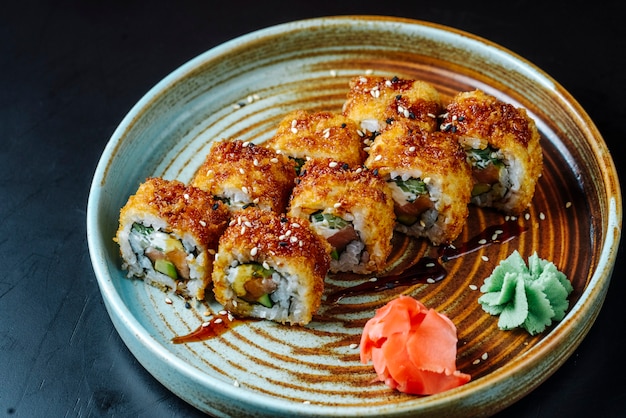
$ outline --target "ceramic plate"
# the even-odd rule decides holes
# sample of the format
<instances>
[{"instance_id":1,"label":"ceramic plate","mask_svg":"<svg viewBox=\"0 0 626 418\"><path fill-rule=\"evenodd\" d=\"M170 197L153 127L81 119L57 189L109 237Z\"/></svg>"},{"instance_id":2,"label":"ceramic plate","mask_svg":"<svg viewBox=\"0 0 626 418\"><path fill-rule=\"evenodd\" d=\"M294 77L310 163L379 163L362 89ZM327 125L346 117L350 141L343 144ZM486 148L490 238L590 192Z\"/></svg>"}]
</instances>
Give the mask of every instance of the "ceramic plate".
<instances>
[{"instance_id":1,"label":"ceramic plate","mask_svg":"<svg viewBox=\"0 0 626 418\"><path fill-rule=\"evenodd\" d=\"M173 72L145 95L119 125L103 153L94 177L88 205L88 239L93 265L106 307L120 336L144 367L170 390L200 410L216 415L266 415L391 416L428 415L463 416L496 413L534 389L562 364L586 335L603 303L618 248L622 217L621 196L615 168L606 146L588 115L557 82L526 60L497 45L467 33L429 23L391 18L362 16L316 19L284 24L245 35L206 52ZM235 138L259 143L269 138L286 112L296 109L340 111L352 76L370 74L427 80L439 90L445 102L458 92L479 88L517 106L525 107L537 123L542 137L544 169L531 207L516 221L525 231L507 242L492 245L445 263L448 277L432 285L423 283L325 302L312 323L305 327L289 327L265 321L250 321L227 329L202 342L172 344L172 338L190 333L221 308L213 301L189 305L174 296L170 305L161 291L124 277L114 237L120 208L148 175L188 182L216 139ZM360 364L358 344L363 325L379 306L401 294L409 294L450 317L458 328L457 368L473 377L471 383L438 395L419 397L394 392L376 380L373 366ZM477 302L480 286L496 265L516 248L525 258L536 251L540 257L553 261L572 281L574 288L566 318L536 337L521 331L500 331L496 318L485 313ZM500 213L472 208L468 222L457 243L465 242L487 228L507 221ZM393 258L418 257L430 249L425 242L399 239ZM340 280L329 280L325 296L350 284Z\"/></svg>"}]
</instances>

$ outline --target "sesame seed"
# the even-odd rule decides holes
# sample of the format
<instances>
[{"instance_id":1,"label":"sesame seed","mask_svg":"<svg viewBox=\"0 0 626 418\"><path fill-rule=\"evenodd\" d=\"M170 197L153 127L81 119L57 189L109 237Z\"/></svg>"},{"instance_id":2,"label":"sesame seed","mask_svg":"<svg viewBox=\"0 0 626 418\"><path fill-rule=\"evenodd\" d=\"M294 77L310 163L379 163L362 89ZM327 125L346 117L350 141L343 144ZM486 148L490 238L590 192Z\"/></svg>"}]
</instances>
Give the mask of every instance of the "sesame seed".
<instances>
[{"instance_id":1,"label":"sesame seed","mask_svg":"<svg viewBox=\"0 0 626 418\"><path fill-rule=\"evenodd\" d=\"M428 116L432 118L436 118L436 115L435 115L431 113L427 113L427 117Z\"/></svg>"},{"instance_id":2,"label":"sesame seed","mask_svg":"<svg viewBox=\"0 0 626 418\"><path fill-rule=\"evenodd\" d=\"M472 364L475 365L476 365L480 363L480 359L477 359L473 361Z\"/></svg>"},{"instance_id":3,"label":"sesame seed","mask_svg":"<svg viewBox=\"0 0 626 418\"><path fill-rule=\"evenodd\" d=\"M237 103L235 104L233 104L232 107L234 110L237 110L241 108L243 106Z\"/></svg>"},{"instance_id":4,"label":"sesame seed","mask_svg":"<svg viewBox=\"0 0 626 418\"><path fill-rule=\"evenodd\" d=\"M365 69L365 74L368 75L369 75L373 74L373 70L371 69L367 69L366 71Z\"/></svg>"},{"instance_id":5,"label":"sesame seed","mask_svg":"<svg viewBox=\"0 0 626 418\"><path fill-rule=\"evenodd\" d=\"M374 161L380 161L382 159L382 155L378 154L380 155L377 155L374 159Z\"/></svg>"},{"instance_id":6,"label":"sesame seed","mask_svg":"<svg viewBox=\"0 0 626 418\"><path fill-rule=\"evenodd\" d=\"M204 322L200 325L204 328L205 328L211 325L210 321L206 321Z\"/></svg>"},{"instance_id":7,"label":"sesame seed","mask_svg":"<svg viewBox=\"0 0 626 418\"><path fill-rule=\"evenodd\" d=\"M255 93L254 95L253 93L253 97L255 100L259 100L260 99L260 95Z\"/></svg>"},{"instance_id":8,"label":"sesame seed","mask_svg":"<svg viewBox=\"0 0 626 418\"><path fill-rule=\"evenodd\" d=\"M494 233L498 235L503 234L504 231L503 230L499 230L499 229L495 231L496 232Z\"/></svg>"},{"instance_id":9,"label":"sesame seed","mask_svg":"<svg viewBox=\"0 0 626 418\"><path fill-rule=\"evenodd\" d=\"M207 225L205 221L201 220L200 219L199 223L202 227L206 227Z\"/></svg>"},{"instance_id":10,"label":"sesame seed","mask_svg":"<svg viewBox=\"0 0 626 418\"><path fill-rule=\"evenodd\" d=\"M209 311L205 311L203 314L203 316L211 316L211 312Z\"/></svg>"},{"instance_id":11,"label":"sesame seed","mask_svg":"<svg viewBox=\"0 0 626 418\"><path fill-rule=\"evenodd\" d=\"M298 129L294 127L292 127L291 130L292 133L294 134L298 133Z\"/></svg>"},{"instance_id":12,"label":"sesame seed","mask_svg":"<svg viewBox=\"0 0 626 418\"><path fill-rule=\"evenodd\" d=\"M516 216L512 216L509 218L513 221L517 220L517 217Z\"/></svg>"},{"instance_id":13,"label":"sesame seed","mask_svg":"<svg viewBox=\"0 0 626 418\"><path fill-rule=\"evenodd\" d=\"M365 135L363 131L359 130L357 130L357 134L361 137L363 137Z\"/></svg>"},{"instance_id":14,"label":"sesame seed","mask_svg":"<svg viewBox=\"0 0 626 418\"><path fill-rule=\"evenodd\" d=\"M240 387L240 383L236 380L233 382L233 386L238 387Z\"/></svg>"},{"instance_id":15,"label":"sesame seed","mask_svg":"<svg viewBox=\"0 0 626 418\"><path fill-rule=\"evenodd\" d=\"M298 119L293 119L291 122L291 127L295 127L296 126L298 121L296 120Z\"/></svg>"},{"instance_id":16,"label":"sesame seed","mask_svg":"<svg viewBox=\"0 0 626 418\"><path fill-rule=\"evenodd\" d=\"M269 265L265 260L262 264L265 269L270 269L270 266Z\"/></svg>"},{"instance_id":17,"label":"sesame seed","mask_svg":"<svg viewBox=\"0 0 626 418\"><path fill-rule=\"evenodd\" d=\"M540 212L539 217L541 220L545 220L545 214L542 212Z\"/></svg>"},{"instance_id":18,"label":"sesame seed","mask_svg":"<svg viewBox=\"0 0 626 418\"><path fill-rule=\"evenodd\" d=\"M248 194L248 190L246 186L242 186L241 190L244 194Z\"/></svg>"},{"instance_id":19,"label":"sesame seed","mask_svg":"<svg viewBox=\"0 0 626 418\"><path fill-rule=\"evenodd\" d=\"M486 351L481 357L482 360L487 360L488 356L488 354Z\"/></svg>"},{"instance_id":20,"label":"sesame seed","mask_svg":"<svg viewBox=\"0 0 626 418\"><path fill-rule=\"evenodd\" d=\"M386 80L385 83L386 86L391 87L392 85L392 84L391 80Z\"/></svg>"},{"instance_id":21,"label":"sesame seed","mask_svg":"<svg viewBox=\"0 0 626 418\"><path fill-rule=\"evenodd\" d=\"M339 208L341 206L341 202L338 202L334 204L333 207L335 208Z\"/></svg>"},{"instance_id":22,"label":"sesame seed","mask_svg":"<svg viewBox=\"0 0 626 418\"><path fill-rule=\"evenodd\" d=\"M252 256L256 256L258 252L258 248L257 247L253 247L250 251L250 255Z\"/></svg>"},{"instance_id":23,"label":"sesame seed","mask_svg":"<svg viewBox=\"0 0 626 418\"><path fill-rule=\"evenodd\" d=\"M401 113L401 115L404 111L404 107L400 105L398 105L397 108L398 113Z\"/></svg>"},{"instance_id":24,"label":"sesame seed","mask_svg":"<svg viewBox=\"0 0 626 418\"><path fill-rule=\"evenodd\" d=\"M525 219L528 220L530 219L530 214L528 213L527 212L524 216Z\"/></svg>"},{"instance_id":25,"label":"sesame seed","mask_svg":"<svg viewBox=\"0 0 626 418\"><path fill-rule=\"evenodd\" d=\"M242 143L242 147L248 147L250 144L250 142L248 141L246 141Z\"/></svg>"},{"instance_id":26,"label":"sesame seed","mask_svg":"<svg viewBox=\"0 0 626 418\"><path fill-rule=\"evenodd\" d=\"M484 261L488 261L490 259L486 256L484 255L480 257L482 258L481 259Z\"/></svg>"},{"instance_id":27,"label":"sesame seed","mask_svg":"<svg viewBox=\"0 0 626 418\"><path fill-rule=\"evenodd\" d=\"M245 234L246 228L247 227L243 226L241 228L241 235L244 235Z\"/></svg>"},{"instance_id":28,"label":"sesame seed","mask_svg":"<svg viewBox=\"0 0 626 418\"><path fill-rule=\"evenodd\" d=\"M498 234L494 233L491 238L492 241L496 241L498 238Z\"/></svg>"},{"instance_id":29,"label":"sesame seed","mask_svg":"<svg viewBox=\"0 0 626 418\"><path fill-rule=\"evenodd\" d=\"M471 285L470 283L469 288L474 291L478 289L478 287L476 285L472 284Z\"/></svg>"},{"instance_id":30,"label":"sesame seed","mask_svg":"<svg viewBox=\"0 0 626 418\"><path fill-rule=\"evenodd\" d=\"M298 238L294 236L292 236L291 238L290 236L290 241L291 243L295 243L298 242Z\"/></svg>"},{"instance_id":31,"label":"sesame seed","mask_svg":"<svg viewBox=\"0 0 626 418\"><path fill-rule=\"evenodd\" d=\"M190 198L189 194L185 193L183 196L185 200L188 200Z\"/></svg>"},{"instance_id":32,"label":"sesame seed","mask_svg":"<svg viewBox=\"0 0 626 418\"><path fill-rule=\"evenodd\" d=\"M336 77L337 75L337 71L335 70L330 70L330 72L329 72L331 77Z\"/></svg>"},{"instance_id":33,"label":"sesame seed","mask_svg":"<svg viewBox=\"0 0 626 418\"><path fill-rule=\"evenodd\" d=\"M306 401L303 401L303 405L304 404L308 405L312 403L308 400L304 400Z\"/></svg>"},{"instance_id":34,"label":"sesame seed","mask_svg":"<svg viewBox=\"0 0 626 418\"><path fill-rule=\"evenodd\" d=\"M222 318L218 318L216 319L215 319L214 323L217 324L219 324L223 322Z\"/></svg>"},{"instance_id":35,"label":"sesame seed","mask_svg":"<svg viewBox=\"0 0 626 418\"><path fill-rule=\"evenodd\" d=\"M435 280L433 278L429 278L425 281L430 284L436 283L435 282Z\"/></svg>"},{"instance_id":36,"label":"sesame seed","mask_svg":"<svg viewBox=\"0 0 626 418\"><path fill-rule=\"evenodd\" d=\"M243 168L239 168L240 175L241 174L245 174L245 170Z\"/></svg>"},{"instance_id":37,"label":"sesame seed","mask_svg":"<svg viewBox=\"0 0 626 418\"><path fill-rule=\"evenodd\" d=\"M510 216L508 215L506 215L504 219L506 220L504 221L509 221L510 220Z\"/></svg>"},{"instance_id":38,"label":"sesame seed","mask_svg":"<svg viewBox=\"0 0 626 418\"><path fill-rule=\"evenodd\" d=\"M273 158L269 161L273 163L278 163L279 159L278 161L278 158Z\"/></svg>"},{"instance_id":39,"label":"sesame seed","mask_svg":"<svg viewBox=\"0 0 626 418\"><path fill-rule=\"evenodd\" d=\"M332 161L327 165L331 168L333 168L337 167L338 163L334 161Z\"/></svg>"},{"instance_id":40,"label":"sesame seed","mask_svg":"<svg viewBox=\"0 0 626 418\"><path fill-rule=\"evenodd\" d=\"M426 267L430 268L435 267L435 263L428 263L427 262Z\"/></svg>"},{"instance_id":41,"label":"sesame seed","mask_svg":"<svg viewBox=\"0 0 626 418\"><path fill-rule=\"evenodd\" d=\"M423 181L425 184L429 184L431 182L431 178L429 177L425 177L423 180Z\"/></svg>"},{"instance_id":42,"label":"sesame seed","mask_svg":"<svg viewBox=\"0 0 626 418\"><path fill-rule=\"evenodd\" d=\"M250 103L251 103L255 100L254 99L250 94L247 98L247 102Z\"/></svg>"},{"instance_id":43,"label":"sesame seed","mask_svg":"<svg viewBox=\"0 0 626 418\"><path fill-rule=\"evenodd\" d=\"M348 346L352 349L356 349L358 346L359 345L355 343L353 343Z\"/></svg>"},{"instance_id":44,"label":"sesame seed","mask_svg":"<svg viewBox=\"0 0 626 418\"><path fill-rule=\"evenodd\" d=\"M362 167L360 167L356 169L355 172L356 174L360 174L362 171L363 170Z\"/></svg>"},{"instance_id":45,"label":"sesame seed","mask_svg":"<svg viewBox=\"0 0 626 418\"><path fill-rule=\"evenodd\" d=\"M415 146L411 146L410 148L409 146L409 151L412 152L413 152L417 149L416 148Z\"/></svg>"},{"instance_id":46,"label":"sesame seed","mask_svg":"<svg viewBox=\"0 0 626 418\"><path fill-rule=\"evenodd\" d=\"M566 202L565 206L566 208L570 208L572 206L572 202L568 201L569 202Z\"/></svg>"},{"instance_id":47,"label":"sesame seed","mask_svg":"<svg viewBox=\"0 0 626 418\"><path fill-rule=\"evenodd\" d=\"M258 158L257 160L256 157L253 161L253 165L256 166L260 165L259 164Z\"/></svg>"},{"instance_id":48,"label":"sesame seed","mask_svg":"<svg viewBox=\"0 0 626 418\"><path fill-rule=\"evenodd\" d=\"M217 313L220 315L226 315L227 313L227 311L225 310L221 310Z\"/></svg>"},{"instance_id":49,"label":"sesame seed","mask_svg":"<svg viewBox=\"0 0 626 418\"><path fill-rule=\"evenodd\" d=\"M244 220L244 225L247 227L251 227L253 226L251 222L246 220L245 222Z\"/></svg>"},{"instance_id":50,"label":"sesame seed","mask_svg":"<svg viewBox=\"0 0 626 418\"><path fill-rule=\"evenodd\" d=\"M301 226L301 225L297 223L293 223L292 222L291 227L296 228L300 228Z\"/></svg>"},{"instance_id":51,"label":"sesame seed","mask_svg":"<svg viewBox=\"0 0 626 418\"><path fill-rule=\"evenodd\" d=\"M482 239L478 241L478 244L482 245L486 244L487 240L486 242L486 239Z\"/></svg>"},{"instance_id":52,"label":"sesame seed","mask_svg":"<svg viewBox=\"0 0 626 418\"><path fill-rule=\"evenodd\" d=\"M168 297L165 298L165 303L170 304L171 304L174 302Z\"/></svg>"}]
</instances>

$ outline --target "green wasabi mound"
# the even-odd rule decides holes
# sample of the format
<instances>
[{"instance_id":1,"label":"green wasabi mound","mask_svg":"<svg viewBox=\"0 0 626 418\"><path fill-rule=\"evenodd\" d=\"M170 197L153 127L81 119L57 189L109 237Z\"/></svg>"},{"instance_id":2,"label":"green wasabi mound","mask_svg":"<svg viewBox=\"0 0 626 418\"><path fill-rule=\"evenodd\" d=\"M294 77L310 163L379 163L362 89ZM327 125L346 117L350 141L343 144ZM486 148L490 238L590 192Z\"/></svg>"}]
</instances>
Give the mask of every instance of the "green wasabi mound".
<instances>
[{"instance_id":1,"label":"green wasabi mound","mask_svg":"<svg viewBox=\"0 0 626 418\"><path fill-rule=\"evenodd\" d=\"M483 294L478 300L484 311L492 315L499 315L498 325L501 330L508 330L520 327L525 329L532 335L540 333L554 321L562 321L569 304L567 299L573 288L566 275L559 271L553 263L538 257L536 252L528 258L528 266L516 249L507 259L503 260L485 280L480 289Z\"/></svg>"}]
</instances>

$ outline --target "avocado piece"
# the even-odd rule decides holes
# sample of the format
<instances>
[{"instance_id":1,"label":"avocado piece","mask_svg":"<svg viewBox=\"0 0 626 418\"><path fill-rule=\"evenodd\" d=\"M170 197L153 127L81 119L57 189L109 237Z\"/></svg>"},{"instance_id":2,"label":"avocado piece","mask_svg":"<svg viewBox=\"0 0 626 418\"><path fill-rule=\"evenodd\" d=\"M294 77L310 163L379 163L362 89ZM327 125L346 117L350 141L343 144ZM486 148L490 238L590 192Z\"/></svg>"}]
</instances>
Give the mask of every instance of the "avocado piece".
<instances>
[{"instance_id":1,"label":"avocado piece","mask_svg":"<svg viewBox=\"0 0 626 418\"><path fill-rule=\"evenodd\" d=\"M178 277L176 269L173 263L165 259L156 259L154 266L155 270L164 274L176 280Z\"/></svg>"},{"instance_id":2,"label":"avocado piece","mask_svg":"<svg viewBox=\"0 0 626 418\"><path fill-rule=\"evenodd\" d=\"M478 183L474 185L474 186L471 193L472 196L477 196L484 193L488 192L492 187L490 184L482 183Z\"/></svg>"},{"instance_id":3,"label":"avocado piece","mask_svg":"<svg viewBox=\"0 0 626 418\"><path fill-rule=\"evenodd\" d=\"M271 308L273 305L273 303L271 299L269 294L265 294L258 298L257 301L258 303L266 307Z\"/></svg>"},{"instance_id":4,"label":"avocado piece","mask_svg":"<svg viewBox=\"0 0 626 418\"><path fill-rule=\"evenodd\" d=\"M418 219L418 217L413 215L398 215L396 219L400 223L407 226L410 226L416 223Z\"/></svg>"}]
</instances>

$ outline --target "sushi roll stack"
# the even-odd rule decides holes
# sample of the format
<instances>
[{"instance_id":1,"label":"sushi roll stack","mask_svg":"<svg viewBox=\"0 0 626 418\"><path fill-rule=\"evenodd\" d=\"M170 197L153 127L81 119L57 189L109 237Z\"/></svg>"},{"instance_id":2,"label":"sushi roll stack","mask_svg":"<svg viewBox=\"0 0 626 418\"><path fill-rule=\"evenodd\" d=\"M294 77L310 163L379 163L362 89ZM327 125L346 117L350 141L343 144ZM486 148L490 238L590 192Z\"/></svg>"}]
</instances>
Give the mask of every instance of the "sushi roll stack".
<instances>
[{"instance_id":1,"label":"sushi roll stack","mask_svg":"<svg viewBox=\"0 0 626 418\"><path fill-rule=\"evenodd\" d=\"M409 124L415 129L429 132L437 130L438 126L437 116L441 110L441 101L439 93L431 84L420 80L402 79L397 77L389 78L377 76L360 76L352 79L349 83L349 90L343 106L343 114L356 122L365 134L366 140L372 136L385 130L387 126L396 121L403 121Z\"/></svg>"},{"instance_id":2,"label":"sushi roll stack","mask_svg":"<svg viewBox=\"0 0 626 418\"><path fill-rule=\"evenodd\" d=\"M304 325L309 323L320 305L325 279L330 263L329 246L323 239L311 230L306 220L298 219L251 207L235 213L230 223L220 240L213 273L214 292L216 300L232 313L238 316L268 319L277 322Z\"/></svg>"},{"instance_id":3,"label":"sushi roll stack","mask_svg":"<svg viewBox=\"0 0 626 418\"><path fill-rule=\"evenodd\" d=\"M279 124L275 135L269 140L264 145L295 160L298 165L298 172L303 163L310 159L331 158L344 162L352 166L360 166L367 156L362 146L362 140L356 123L343 115L325 111L313 112L308 112L304 110L296 110L285 116Z\"/></svg>"},{"instance_id":4,"label":"sushi roll stack","mask_svg":"<svg viewBox=\"0 0 626 418\"><path fill-rule=\"evenodd\" d=\"M229 211L224 204L198 188L187 186L176 180L170 181L158 178L150 178L140 185L136 193L129 198L125 206L121 209L119 219L119 228L114 239L119 245L124 269L128 271L128 276L143 279L148 283L169 291L174 291L184 296L195 297L200 300L204 299L205 288L210 284L214 254L217 250L218 240L228 223Z\"/></svg>"},{"instance_id":5,"label":"sushi roll stack","mask_svg":"<svg viewBox=\"0 0 626 418\"><path fill-rule=\"evenodd\" d=\"M191 182L192 185L206 191L224 201L233 212L250 205L255 205L264 210L279 212L284 212L296 174L294 162L270 149L247 142L236 140L225 140L214 144Z\"/></svg>"},{"instance_id":6,"label":"sushi roll stack","mask_svg":"<svg viewBox=\"0 0 626 418\"><path fill-rule=\"evenodd\" d=\"M397 221L395 229L410 236L427 238L435 245L451 242L459 236L466 222L472 187L472 180L469 167L465 162L465 154L452 134L440 132L420 132L401 122L396 122L390 126L374 140L365 164L370 170L375 170L386 181L392 193Z\"/></svg>"},{"instance_id":7,"label":"sushi roll stack","mask_svg":"<svg viewBox=\"0 0 626 418\"><path fill-rule=\"evenodd\" d=\"M395 219L392 199L385 181L370 171L360 167L351 169L348 164L329 159L308 161L303 167L292 193L288 214L293 217L302 218L309 221L315 231L324 237L333 248L330 268L331 272L352 272L360 274L369 273L381 270L385 265L392 248L391 242Z\"/></svg>"},{"instance_id":8,"label":"sushi roll stack","mask_svg":"<svg viewBox=\"0 0 626 418\"><path fill-rule=\"evenodd\" d=\"M458 94L447 107L447 111L441 126L442 131L454 132L466 153L468 162L471 166L474 183L472 194L472 202L478 206L495 208L509 214L518 214L529 206L535 191L535 187L542 170L542 151L540 145L540 136L534 122L523 108L517 108L479 90Z\"/></svg>"}]
</instances>

